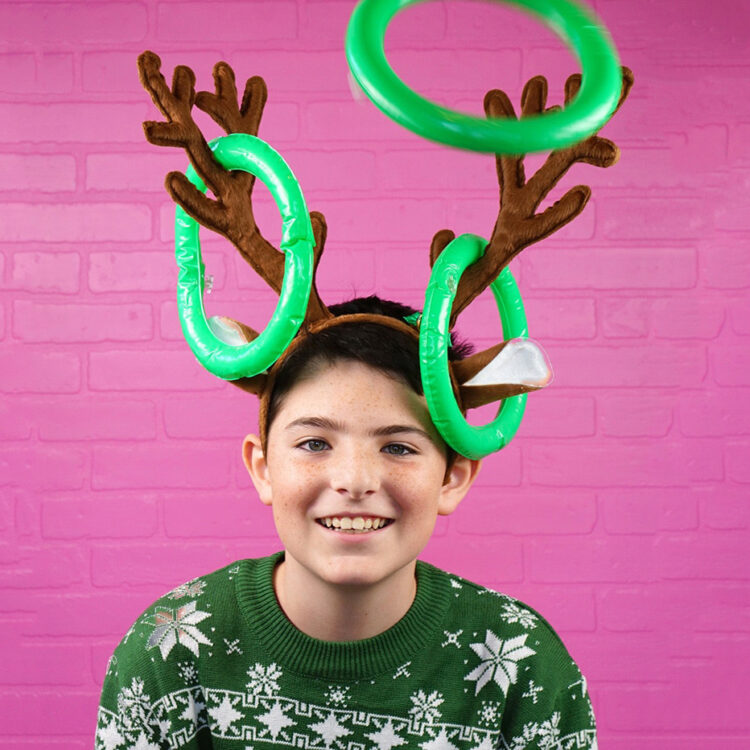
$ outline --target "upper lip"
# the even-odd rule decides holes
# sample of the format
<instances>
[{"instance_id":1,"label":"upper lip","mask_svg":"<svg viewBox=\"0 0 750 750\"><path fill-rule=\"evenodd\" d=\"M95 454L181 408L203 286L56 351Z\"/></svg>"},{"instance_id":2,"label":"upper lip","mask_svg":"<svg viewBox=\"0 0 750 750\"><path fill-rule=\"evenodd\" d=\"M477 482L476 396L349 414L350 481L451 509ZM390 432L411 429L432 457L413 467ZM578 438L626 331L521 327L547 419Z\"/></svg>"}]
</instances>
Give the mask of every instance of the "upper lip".
<instances>
[{"instance_id":1,"label":"upper lip","mask_svg":"<svg viewBox=\"0 0 750 750\"><path fill-rule=\"evenodd\" d=\"M343 513L332 513L319 516L318 518L342 518L346 517L351 518L355 518L359 517L366 518L380 518L392 520L390 516L373 513L367 513L361 512L359 513L345 512Z\"/></svg>"}]
</instances>

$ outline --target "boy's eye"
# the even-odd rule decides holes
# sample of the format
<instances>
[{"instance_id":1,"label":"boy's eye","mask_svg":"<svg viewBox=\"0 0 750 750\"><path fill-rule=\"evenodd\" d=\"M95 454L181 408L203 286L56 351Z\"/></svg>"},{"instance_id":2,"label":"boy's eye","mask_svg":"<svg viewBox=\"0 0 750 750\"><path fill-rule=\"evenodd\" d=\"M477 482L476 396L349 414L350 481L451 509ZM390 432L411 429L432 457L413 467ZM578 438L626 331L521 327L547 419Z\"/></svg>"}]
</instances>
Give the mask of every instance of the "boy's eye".
<instances>
[{"instance_id":1,"label":"boy's eye","mask_svg":"<svg viewBox=\"0 0 750 750\"><path fill-rule=\"evenodd\" d=\"M320 452L324 450L328 447L327 443L323 440L319 439L310 439L301 443L299 447L303 448L311 452Z\"/></svg>"},{"instance_id":2,"label":"boy's eye","mask_svg":"<svg viewBox=\"0 0 750 750\"><path fill-rule=\"evenodd\" d=\"M393 455L406 455L411 454L415 452L410 448L402 444L393 443L385 446L383 450Z\"/></svg>"}]
</instances>

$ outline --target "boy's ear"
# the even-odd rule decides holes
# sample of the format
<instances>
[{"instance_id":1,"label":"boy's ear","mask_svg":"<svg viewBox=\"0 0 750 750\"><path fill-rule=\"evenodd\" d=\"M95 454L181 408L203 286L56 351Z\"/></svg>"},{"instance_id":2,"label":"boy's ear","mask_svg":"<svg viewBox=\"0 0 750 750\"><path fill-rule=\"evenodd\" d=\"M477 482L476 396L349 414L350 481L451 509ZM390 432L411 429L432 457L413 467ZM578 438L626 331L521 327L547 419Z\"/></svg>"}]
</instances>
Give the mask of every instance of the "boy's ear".
<instances>
[{"instance_id":1,"label":"boy's ear","mask_svg":"<svg viewBox=\"0 0 750 750\"><path fill-rule=\"evenodd\" d=\"M449 515L455 510L472 485L478 474L481 467L481 459L473 460L457 454L452 465L447 469L438 504L438 515Z\"/></svg>"},{"instance_id":2,"label":"boy's ear","mask_svg":"<svg viewBox=\"0 0 750 750\"><path fill-rule=\"evenodd\" d=\"M262 502L266 505L271 505L272 496L268 465L261 444L260 436L249 434L244 439L242 447L243 460L251 479Z\"/></svg>"}]
</instances>

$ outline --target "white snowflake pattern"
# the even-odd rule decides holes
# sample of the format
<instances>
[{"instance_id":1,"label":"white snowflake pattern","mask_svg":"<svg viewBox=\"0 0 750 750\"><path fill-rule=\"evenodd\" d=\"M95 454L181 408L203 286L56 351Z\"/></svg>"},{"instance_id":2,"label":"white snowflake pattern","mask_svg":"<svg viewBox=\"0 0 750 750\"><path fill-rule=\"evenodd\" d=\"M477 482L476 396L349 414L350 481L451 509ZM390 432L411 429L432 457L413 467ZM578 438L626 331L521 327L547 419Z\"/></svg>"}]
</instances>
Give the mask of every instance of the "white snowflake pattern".
<instances>
[{"instance_id":1,"label":"white snowflake pattern","mask_svg":"<svg viewBox=\"0 0 750 750\"><path fill-rule=\"evenodd\" d=\"M196 665L191 662L178 662L178 672L187 685L195 685L198 681L198 675Z\"/></svg>"},{"instance_id":2,"label":"white snowflake pattern","mask_svg":"<svg viewBox=\"0 0 750 750\"><path fill-rule=\"evenodd\" d=\"M198 579L194 579L178 586L169 593L169 598L174 599L178 599L187 596L196 597L201 595L206 585L206 582Z\"/></svg>"},{"instance_id":3,"label":"white snowflake pattern","mask_svg":"<svg viewBox=\"0 0 750 750\"><path fill-rule=\"evenodd\" d=\"M516 683L518 674L518 661L536 654L533 650L524 644L529 634L524 634L504 641L491 631L487 629L484 643L470 643L471 648L479 657L482 662L463 679L476 681L475 695L493 679L500 687L506 697L510 684Z\"/></svg>"},{"instance_id":4,"label":"white snowflake pattern","mask_svg":"<svg viewBox=\"0 0 750 750\"><path fill-rule=\"evenodd\" d=\"M123 637L122 642L124 644L126 644L129 638L133 633L135 629L137 622L136 620L136 623L133 623Z\"/></svg>"},{"instance_id":5,"label":"white snowflake pattern","mask_svg":"<svg viewBox=\"0 0 750 750\"><path fill-rule=\"evenodd\" d=\"M376 745L379 750L392 750L392 748L407 744L407 740L399 735L394 726L392 718L390 716L388 720L381 723L377 721L374 722L379 731L366 734L367 738L372 740Z\"/></svg>"},{"instance_id":6,"label":"white snowflake pattern","mask_svg":"<svg viewBox=\"0 0 750 750\"><path fill-rule=\"evenodd\" d=\"M580 693L582 698L586 695L587 687L587 681L584 675L581 674L581 679L574 682L567 686L569 690L579 685L582 687ZM575 699L575 695L573 695L573 699Z\"/></svg>"},{"instance_id":7,"label":"white snowflake pattern","mask_svg":"<svg viewBox=\"0 0 750 750\"><path fill-rule=\"evenodd\" d=\"M230 642L227 638L223 639L227 647L226 654L229 655L233 653L237 653L242 656L243 652L242 649L239 647L240 639L238 638Z\"/></svg>"},{"instance_id":8,"label":"white snowflake pattern","mask_svg":"<svg viewBox=\"0 0 750 750\"><path fill-rule=\"evenodd\" d=\"M508 748L511 750L525 750L530 742L536 737L539 725L535 722L531 722L524 725L521 735L513 737Z\"/></svg>"},{"instance_id":9,"label":"white snowflake pattern","mask_svg":"<svg viewBox=\"0 0 750 750\"><path fill-rule=\"evenodd\" d=\"M149 639L147 645L148 649L159 647L163 660L166 660L172 649L178 642L187 648L197 657L199 656L199 643L210 646L214 644L198 629L197 624L212 615L207 612L196 610L197 602L191 601L180 607L176 611L162 607L156 610L152 625L156 626Z\"/></svg>"},{"instance_id":10,"label":"white snowflake pattern","mask_svg":"<svg viewBox=\"0 0 750 750\"><path fill-rule=\"evenodd\" d=\"M538 699L537 696L538 693L544 691L544 688L541 686L535 686L534 680L530 680L529 685L527 691L522 694L522 697L532 697L532 703L536 704Z\"/></svg>"},{"instance_id":11,"label":"white snowflake pattern","mask_svg":"<svg viewBox=\"0 0 750 750\"><path fill-rule=\"evenodd\" d=\"M415 722L431 724L441 717L442 713L438 708L444 701L444 697L437 691L433 691L428 695L421 689L409 697L414 705L409 709L409 713L414 717Z\"/></svg>"},{"instance_id":12,"label":"white snowflake pattern","mask_svg":"<svg viewBox=\"0 0 750 750\"><path fill-rule=\"evenodd\" d=\"M510 623L514 623L518 622L524 627L528 629L535 629L538 623L538 619L535 614L513 602L508 602L503 605L503 611L500 616L503 621Z\"/></svg>"},{"instance_id":13,"label":"white snowflake pattern","mask_svg":"<svg viewBox=\"0 0 750 750\"><path fill-rule=\"evenodd\" d=\"M255 665L249 668L247 673L251 680L245 686L255 695L274 696L280 689L278 681L282 676L282 671L277 667L276 663L271 663L267 668L257 662Z\"/></svg>"},{"instance_id":14,"label":"white snowflake pattern","mask_svg":"<svg viewBox=\"0 0 750 750\"><path fill-rule=\"evenodd\" d=\"M498 722L501 703L497 702L498 701L484 700L477 711L480 723L486 726L495 726Z\"/></svg>"},{"instance_id":15,"label":"white snowflake pattern","mask_svg":"<svg viewBox=\"0 0 750 750\"><path fill-rule=\"evenodd\" d=\"M324 718L326 719L310 725L310 728L320 735L326 748L331 748L334 744L341 749L340 738L350 735L352 731L340 723L337 716L332 711Z\"/></svg>"},{"instance_id":16,"label":"white snowflake pattern","mask_svg":"<svg viewBox=\"0 0 750 750\"><path fill-rule=\"evenodd\" d=\"M283 708L277 700L266 713L258 716L258 721L266 725L267 729L261 730L260 738L264 738L268 732L271 734L271 739L275 743L280 734L282 739L289 743L289 739L288 735L285 731L288 727L297 725L296 722L286 715L287 708Z\"/></svg>"},{"instance_id":17,"label":"white snowflake pattern","mask_svg":"<svg viewBox=\"0 0 750 750\"><path fill-rule=\"evenodd\" d=\"M97 732L96 741L97 741L96 750L114 750L125 743L125 737L119 732L115 718L112 718L109 724L100 726Z\"/></svg>"},{"instance_id":18,"label":"white snowflake pattern","mask_svg":"<svg viewBox=\"0 0 750 750\"><path fill-rule=\"evenodd\" d=\"M552 750L556 745L560 737L560 731L559 724L561 716L560 712L554 712L552 716L549 720L545 721L539 726L538 731L537 744L541 750Z\"/></svg>"},{"instance_id":19,"label":"white snowflake pattern","mask_svg":"<svg viewBox=\"0 0 750 750\"><path fill-rule=\"evenodd\" d=\"M185 700L185 708L179 716L180 719L191 722L196 726L205 724L205 718L201 718L201 713L206 709L205 699L202 692L196 689L195 696L192 691L185 696L181 696L180 704Z\"/></svg>"},{"instance_id":20,"label":"white snowflake pattern","mask_svg":"<svg viewBox=\"0 0 750 750\"><path fill-rule=\"evenodd\" d=\"M330 685L325 694L326 703L331 704L337 707L345 706L350 698L350 690L349 686Z\"/></svg>"},{"instance_id":21,"label":"white snowflake pattern","mask_svg":"<svg viewBox=\"0 0 750 750\"><path fill-rule=\"evenodd\" d=\"M496 745L494 741L493 743L492 733L488 731L482 738L479 744L475 745L471 750L496 750Z\"/></svg>"},{"instance_id":22,"label":"white snowflake pattern","mask_svg":"<svg viewBox=\"0 0 750 750\"><path fill-rule=\"evenodd\" d=\"M135 744L130 747L130 750L160 750L159 745L154 742L150 741L146 736L142 729Z\"/></svg>"},{"instance_id":23,"label":"white snowflake pattern","mask_svg":"<svg viewBox=\"0 0 750 750\"><path fill-rule=\"evenodd\" d=\"M118 661L116 655L112 654L109 659L107 665L106 669L106 673L109 674L115 672L116 674L116 669Z\"/></svg>"},{"instance_id":24,"label":"white snowflake pattern","mask_svg":"<svg viewBox=\"0 0 750 750\"><path fill-rule=\"evenodd\" d=\"M408 668L411 664L411 661L409 661L404 664L398 667L396 671L393 676L394 680L402 676L408 678L412 675L409 673Z\"/></svg>"},{"instance_id":25,"label":"white snowflake pattern","mask_svg":"<svg viewBox=\"0 0 750 750\"><path fill-rule=\"evenodd\" d=\"M589 721L591 726L596 728L596 719L594 714L592 705L590 701L587 701L587 706ZM596 750L596 748L592 748L592 750Z\"/></svg>"},{"instance_id":26,"label":"white snowflake pattern","mask_svg":"<svg viewBox=\"0 0 750 750\"><path fill-rule=\"evenodd\" d=\"M159 728L160 736L160 740L163 741L167 740L170 728L171 728L171 720L164 718L163 719L157 720L156 724Z\"/></svg>"},{"instance_id":27,"label":"white snowflake pattern","mask_svg":"<svg viewBox=\"0 0 750 750\"><path fill-rule=\"evenodd\" d=\"M117 699L118 709L123 721L123 725L128 728L144 723L150 708L150 698L144 691L144 683L142 679L133 677L130 687L123 687L119 694Z\"/></svg>"},{"instance_id":28,"label":"white snowflake pattern","mask_svg":"<svg viewBox=\"0 0 750 750\"><path fill-rule=\"evenodd\" d=\"M449 731L446 726L442 726L437 734L433 731L428 730L429 740L419 746L424 750L460 750L451 740L459 733L457 729Z\"/></svg>"},{"instance_id":29,"label":"white snowflake pattern","mask_svg":"<svg viewBox=\"0 0 750 750\"><path fill-rule=\"evenodd\" d=\"M235 703L241 699L238 698L233 701L225 694L221 703L208 709L208 714L211 718L211 729L215 731L218 728L222 735L226 735L228 731L231 731L233 736L238 736L239 730L231 726L234 722L243 717L243 714L235 709Z\"/></svg>"},{"instance_id":30,"label":"white snowflake pattern","mask_svg":"<svg viewBox=\"0 0 750 750\"><path fill-rule=\"evenodd\" d=\"M459 649L462 647L458 639L463 633L463 629L459 629L458 631L452 632L444 630L444 634L448 639L440 645L444 648L450 645L455 645Z\"/></svg>"}]
</instances>

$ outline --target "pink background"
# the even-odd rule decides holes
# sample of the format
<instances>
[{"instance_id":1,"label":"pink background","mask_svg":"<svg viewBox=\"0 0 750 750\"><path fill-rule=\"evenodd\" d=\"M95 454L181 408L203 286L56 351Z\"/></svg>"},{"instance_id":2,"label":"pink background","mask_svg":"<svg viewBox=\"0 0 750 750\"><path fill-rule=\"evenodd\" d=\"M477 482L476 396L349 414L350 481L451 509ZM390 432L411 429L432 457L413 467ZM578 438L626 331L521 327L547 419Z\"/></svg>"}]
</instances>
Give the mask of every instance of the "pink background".
<instances>
[{"instance_id":1,"label":"pink background","mask_svg":"<svg viewBox=\"0 0 750 750\"><path fill-rule=\"evenodd\" d=\"M0 342L0 724L5 750L91 747L100 685L108 656L133 619L161 592L237 558L265 555L278 548L269 512L256 500L240 460L240 438L255 427L256 401L201 370L181 339L174 300L173 208L162 186L164 173L187 164L183 153L146 144L140 121L159 116L137 80L135 56L147 47L160 53L167 76L179 62L195 68L199 88L210 88L212 63L227 59L241 80L260 73L271 91L260 135L282 152L300 180L310 209L324 211L330 228L318 284L327 302L376 291L421 306L430 238L440 227L489 235L498 210L493 158L433 145L401 129L349 91L342 40L353 2L284 1L244 2L3 2L0 6ZM750 742L747 667L750 660L749 534L750 446L750 210L749 4L703 0L597 0L595 4L637 80L630 99L603 132L623 148L620 162L607 171L576 164L563 184L591 184L593 197L577 221L514 262L533 334L548 350L557 374L552 388L529 398L527 416L512 446L487 459L478 486L453 517L441 520L424 559L523 599L551 620L588 680L605 750L740 750ZM577 64L550 31L503 5L431 2L405 12L390 28L386 46L395 69L424 95L478 115L484 90L501 86L517 101L524 80L539 72L549 76L551 102L560 102L563 79ZM205 233L203 251L216 285L207 306L262 328L275 302L227 243ZM463 315L458 329L483 346L497 341L497 317L486 294ZM278 212L262 187L256 198L259 220L272 240L280 236ZM208 136L220 132L200 114Z\"/></svg>"}]
</instances>

